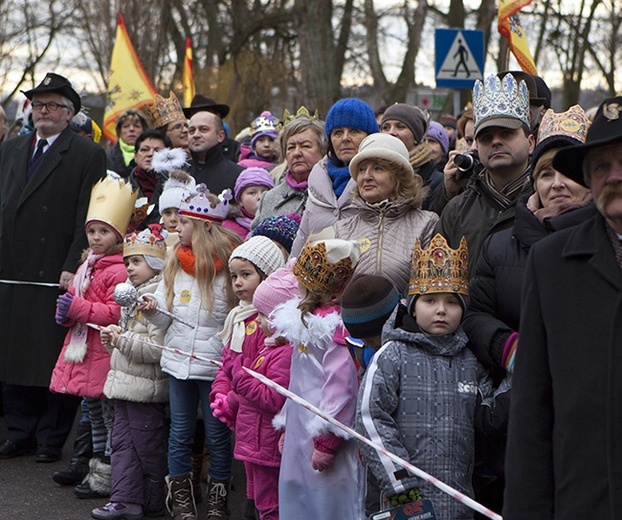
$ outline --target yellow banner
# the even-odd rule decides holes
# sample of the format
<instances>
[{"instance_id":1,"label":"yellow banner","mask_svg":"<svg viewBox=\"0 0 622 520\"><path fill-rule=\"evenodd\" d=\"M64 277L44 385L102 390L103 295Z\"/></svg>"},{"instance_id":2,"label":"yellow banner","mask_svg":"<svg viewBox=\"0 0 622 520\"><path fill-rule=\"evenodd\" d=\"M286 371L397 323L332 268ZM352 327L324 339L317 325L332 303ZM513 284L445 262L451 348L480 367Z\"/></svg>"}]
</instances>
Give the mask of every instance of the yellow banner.
<instances>
[{"instance_id":1,"label":"yellow banner","mask_svg":"<svg viewBox=\"0 0 622 520\"><path fill-rule=\"evenodd\" d=\"M141 109L147 105L153 103L156 90L145 71L128 34L122 15L119 14L115 41L111 59L110 76L108 88L108 97L104 120L104 127L103 131L105 138L112 142L117 140L115 125L120 115L126 110L132 108Z\"/></svg>"},{"instance_id":2,"label":"yellow banner","mask_svg":"<svg viewBox=\"0 0 622 520\"><path fill-rule=\"evenodd\" d=\"M531 74L537 75L537 70L531 53L528 44L526 36L519 19L518 13L520 9L530 4L533 0L499 0L498 17L498 32L508 40L510 49L516 58L522 70Z\"/></svg>"},{"instance_id":3,"label":"yellow banner","mask_svg":"<svg viewBox=\"0 0 622 520\"><path fill-rule=\"evenodd\" d=\"M186 38L186 47L183 66L182 76L183 98L183 107L190 107L192 100L195 95L195 85L193 71L193 57L192 53L191 38Z\"/></svg>"}]
</instances>

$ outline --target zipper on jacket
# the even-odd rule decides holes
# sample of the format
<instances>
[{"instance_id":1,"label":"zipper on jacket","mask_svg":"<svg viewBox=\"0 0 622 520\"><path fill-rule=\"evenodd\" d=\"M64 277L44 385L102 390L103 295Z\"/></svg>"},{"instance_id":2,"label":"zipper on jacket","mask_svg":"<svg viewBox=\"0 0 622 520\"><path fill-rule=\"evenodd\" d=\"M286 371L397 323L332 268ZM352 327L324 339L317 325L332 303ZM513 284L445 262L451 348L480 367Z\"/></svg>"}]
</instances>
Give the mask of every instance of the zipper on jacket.
<instances>
[{"instance_id":1,"label":"zipper on jacket","mask_svg":"<svg viewBox=\"0 0 622 520\"><path fill-rule=\"evenodd\" d=\"M376 274L381 275L381 255L383 240L383 226L384 212L380 212L379 221L377 226L378 232L378 239L376 261Z\"/></svg>"}]
</instances>

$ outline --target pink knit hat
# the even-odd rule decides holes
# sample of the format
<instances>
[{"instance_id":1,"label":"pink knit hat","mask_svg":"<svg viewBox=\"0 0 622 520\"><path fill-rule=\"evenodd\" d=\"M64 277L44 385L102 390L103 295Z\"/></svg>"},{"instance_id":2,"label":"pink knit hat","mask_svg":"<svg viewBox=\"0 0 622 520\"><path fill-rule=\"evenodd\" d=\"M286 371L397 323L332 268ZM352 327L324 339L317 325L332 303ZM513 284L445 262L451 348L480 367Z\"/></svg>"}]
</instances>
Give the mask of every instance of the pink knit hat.
<instances>
[{"instance_id":1,"label":"pink knit hat","mask_svg":"<svg viewBox=\"0 0 622 520\"><path fill-rule=\"evenodd\" d=\"M298 282L290 267L285 267L278 269L259 285L255 291L253 298L253 304L259 313L269 317L277 306L299 296Z\"/></svg>"}]
</instances>

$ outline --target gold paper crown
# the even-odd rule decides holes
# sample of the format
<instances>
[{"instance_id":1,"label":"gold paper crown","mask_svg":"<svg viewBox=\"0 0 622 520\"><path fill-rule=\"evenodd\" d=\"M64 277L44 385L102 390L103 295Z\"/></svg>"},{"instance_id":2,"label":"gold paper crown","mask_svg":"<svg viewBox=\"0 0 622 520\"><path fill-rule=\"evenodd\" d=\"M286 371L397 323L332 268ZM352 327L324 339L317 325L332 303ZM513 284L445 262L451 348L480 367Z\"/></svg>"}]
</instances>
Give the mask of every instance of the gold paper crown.
<instances>
[{"instance_id":1,"label":"gold paper crown","mask_svg":"<svg viewBox=\"0 0 622 520\"><path fill-rule=\"evenodd\" d=\"M587 132L591 124L582 107L578 105L574 105L566 111L561 113L555 113L552 109L548 109L541 120L538 133L537 146L548 138L555 137L553 138L567 137L584 143L586 138Z\"/></svg>"},{"instance_id":2,"label":"gold paper crown","mask_svg":"<svg viewBox=\"0 0 622 520\"><path fill-rule=\"evenodd\" d=\"M132 187L130 183L122 179L115 179L109 175L94 185L91 194L86 220L86 224L92 221L100 221L112 226L121 238L125 235L134 207L138 194L138 190L132 192Z\"/></svg>"},{"instance_id":3,"label":"gold paper crown","mask_svg":"<svg viewBox=\"0 0 622 520\"><path fill-rule=\"evenodd\" d=\"M312 117L309 111L305 106L301 106L295 114L291 114L286 108L284 111L283 118L279 126L279 130L285 127L289 124L296 120L301 119L319 120L319 114L317 108Z\"/></svg>"},{"instance_id":4,"label":"gold paper crown","mask_svg":"<svg viewBox=\"0 0 622 520\"><path fill-rule=\"evenodd\" d=\"M297 279L310 291L317 294L338 294L342 293L352 276L360 254L359 242L339 240L319 241L313 245L308 241L295 263L292 270ZM345 246L344 253L348 253L347 248L355 249L348 254L340 255L340 259L335 262L329 260L330 256L327 252L327 242L330 246L338 242Z\"/></svg>"},{"instance_id":5,"label":"gold paper crown","mask_svg":"<svg viewBox=\"0 0 622 520\"><path fill-rule=\"evenodd\" d=\"M135 232L125 237L123 252L123 257L138 255L144 255L164 259L166 255L166 248L165 237L160 234L160 230L156 228L148 228L138 233Z\"/></svg>"},{"instance_id":6,"label":"gold paper crown","mask_svg":"<svg viewBox=\"0 0 622 520\"><path fill-rule=\"evenodd\" d=\"M466 238L462 237L459 248L455 250L448 246L446 239L438 232L431 241L427 249L422 249L419 239L416 240L412 258L412 268L409 289L409 295L436 293L455 293L468 295L468 251Z\"/></svg>"},{"instance_id":7,"label":"gold paper crown","mask_svg":"<svg viewBox=\"0 0 622 520\"><path fill-rule=\"evenodd\" d=\"M164 126L174 121L185 120L186 118L184 114L180 103L174 92L171 91L168 99L156 93L153 105L149 105L149 111L154 122L153 127L158 128Z\"/></svg>"}]
</instances>

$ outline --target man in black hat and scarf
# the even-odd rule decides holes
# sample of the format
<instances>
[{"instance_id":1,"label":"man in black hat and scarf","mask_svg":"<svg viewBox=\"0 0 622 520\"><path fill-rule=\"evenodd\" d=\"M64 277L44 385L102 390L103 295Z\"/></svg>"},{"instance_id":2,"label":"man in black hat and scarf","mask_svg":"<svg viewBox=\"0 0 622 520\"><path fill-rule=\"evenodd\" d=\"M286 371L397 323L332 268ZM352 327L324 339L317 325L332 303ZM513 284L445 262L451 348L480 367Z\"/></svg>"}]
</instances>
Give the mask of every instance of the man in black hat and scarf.
<instances>
[{"instance_id":1,"label":"man in black hat and scarf","mask_svg":"<svg viewBox=\"0 0 622 520\"><path fill-rule=\"evenodd\" d=\"M529 255L523 290L521 318L513 382L506 464L506 486L503 516L505 520L566 520L582 518L616 519L622 509L622 243L622 97L609 98L600 106L584 143L559 150L553 161L554 168L571 179L590 188L598 209L595 216L572 228L555 233L534 245Z\"/></svg>"},{"instance_id":2,"label":"man in black hat and scarf","mask_svg":"<svg viewBox=\"0 0 622 520\"><path fill-rule=\"evenodd\" d=\"M66 330L55 323L55 305L59 292L67 289L79 264L82 251L87 247L84 223L93 184L105 175L105 154L102 148L72 131L68 124L81 107L80 97L65 77L49 72L37 87L24 93L31 101L35 133L16 137L0 145L0 310L0 380L3 384L3 401L8 436L0 446L0 459L36 453L36 462L52 462L60 459L63 445L71 429L79 397L50 393L48 388L51 373L61 349Z\"/></svg>"}]
</instances>

